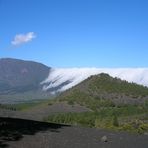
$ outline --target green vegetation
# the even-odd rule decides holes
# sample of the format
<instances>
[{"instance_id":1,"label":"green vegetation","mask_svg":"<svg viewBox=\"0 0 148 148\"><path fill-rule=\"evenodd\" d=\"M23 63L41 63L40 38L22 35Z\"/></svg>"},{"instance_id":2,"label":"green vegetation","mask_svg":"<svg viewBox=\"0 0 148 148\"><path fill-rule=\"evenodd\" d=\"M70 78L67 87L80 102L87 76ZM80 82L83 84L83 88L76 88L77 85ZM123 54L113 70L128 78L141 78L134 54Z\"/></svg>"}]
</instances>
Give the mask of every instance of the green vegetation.
<instances>
[{"instance_id":1,"label":"green vegetation","mask_svg":"<svg viewBox=\"0 0 148 148\"><path fill-rule=\"evenodd\" d=\"M24 111L32 108L37 106L46 105L48 104L49 100L41 100L43 101L33 102L24 103L14 104L0 104L0 108L3 109L15 111Z\"/></svg>"},{"instance_id":2,"label":"green vegetation","mask_svg":"<svg viewBox=\"0 0 148 148\"><path fill-rule=\"evenodd\" d=\"M32 103L23 103L19 104L0 104L0 108L8 110L17 111L25 110L33 107L37 105L38 104Z\"/></svg>"},{"instance_id":3,"label":"green vegetation","mask_svg":"<svg viewBox=\"0 0 148 148\"><path fill-rule=\"evenodd\" d=\"M121 94L130 95L135 98L140 97L138 96L143 97L147 95L148 95L148 88L141 85L139 85L135 83L130 83L126 81L122 81L121 79L117 78L110 77L108 74L103 74L102 72L102 74L95 76L94 75L91 79L90 77L91 81L91 83L89 79L89 81L90 85L89 83L89 88L94 91L100 91L98 92L103 91L103 92L105 91L109 93L114 93Z\"/></svg>"},{"instance_id":4,"label":"green vegetation","mask_svg":"<svg viewBox=\"0 0 148 148\"><path fill-rule=\"evenodd\" d=\"M115 115L113 117L113 126L118 127L119 125L118 117Z\"/></svg>"},{"instance_id":5,"label":"green vegetation","mask_svg":"<svg viewBox=\"0 0 148 148\"><path fill-rule=\"evenodd\" d=\"M87 79L81 83L74 87L64 92L55 99L58 101L66 101L68 104L73 105L76 103L89 108L93 110L96 110L101 107L106 107L123 106L126 104L131 104L131 103L135 104L136 100L139 99L142 105L143 102L144 104L145 98L144 100L145 96L148 96L148 88L134 83L128 83L127 81L123 81L117 78L110 77L108 74L99 74L101 75L92 76ZM126 102L125 104L122 102Z\"/></svg>"},{"instance_id":6,"label":"green vegetation","mask_svg":"<svg viewBox=\"0 0 148 148\"><path fill-rule=\"evenodd\" d=\"M0 104L0 108L3 109L11 110L15 111L19 109L15 106L13 105L8 105Z\"/></svg>"},{"instance_id":7,"label":"green vegetation","mask_svg":"<svg viewBox=\"0 0 148 148\"><path fill-rule=\"evenodd\" d=\"M143 133L146 131L148 131L148 121L147 123L148 108L143 107L145 106L140 106L142 107L128 105L128 106L121 107L117 107L105 108L99 110L101 111L96 111L81 113L63 113L51 115L44 119L44 121L67 124L84 126L89 127L101 128L118 130L122 130L132 132Z\"/></svg>"},{"instance_id":8,"label":"green vegetation","mask_svg":"<svg viewBox=\"0 0 148 148\"><path fill-rule=\"evenodd\" d=\"M92 110L96 110L97 108L104 107L112 107L116 105L112 102L113 101L96 98L92 98L94 97L90 95L88 95L84 92L79 91L81 90L75 89L74 89L72 93L68 94L69 95L62 97L58 97L61 99L56 100L61 102L65 101L70 105L79 104L82 106L86 106L86 107L91 109Z\"/></svg>"}]
</instances>

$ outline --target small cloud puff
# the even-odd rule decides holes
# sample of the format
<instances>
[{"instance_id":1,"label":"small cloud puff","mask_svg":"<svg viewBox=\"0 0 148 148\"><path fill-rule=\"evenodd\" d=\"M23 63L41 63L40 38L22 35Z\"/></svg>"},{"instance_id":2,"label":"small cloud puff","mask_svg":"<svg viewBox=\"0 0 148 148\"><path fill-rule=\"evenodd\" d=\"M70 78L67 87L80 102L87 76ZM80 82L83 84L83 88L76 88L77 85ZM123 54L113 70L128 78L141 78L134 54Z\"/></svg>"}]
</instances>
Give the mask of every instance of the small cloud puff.
<instances>
[{"instance_id":1,"label":"small cloud puff","mask_svg":"<svg viewBox=\"0 0 148 148\"><path fill-rule=\"evenodd\" d=\"M15 46L20 45L26 43L30 41L32 41L32 39L36 37L35 33L33 32L28 32L30 33L22 34L17 34L14 38L14 40L10 43Z\"/></svg>"}]
</instances>

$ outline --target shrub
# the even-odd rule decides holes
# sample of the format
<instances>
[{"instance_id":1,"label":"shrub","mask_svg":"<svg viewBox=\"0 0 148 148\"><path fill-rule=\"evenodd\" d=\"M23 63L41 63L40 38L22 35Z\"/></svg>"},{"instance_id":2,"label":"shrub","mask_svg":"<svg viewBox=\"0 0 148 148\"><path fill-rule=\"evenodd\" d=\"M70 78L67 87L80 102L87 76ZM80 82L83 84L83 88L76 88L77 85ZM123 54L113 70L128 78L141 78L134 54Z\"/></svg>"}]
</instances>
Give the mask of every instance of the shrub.
<instances>
[{"instance_id":1,"label":"shrub","mask_svg":"<svg viewBox=\"0 0 148 148\"><path fill-rule=\"evenodd\" d=\"M69 100L66 102L70 105L74 105L74 101L73 100Z\"/></svg>"},{"instance_id":2,"label":"shrub","mask_svg":"<svg viewBox=\"0 0 148 148\"><path fill-rule=\"evenodd\" d=\"M113 117L113 126L114 126L118 127L119 125L118 118L115 114Z\"/></svg>"}]
</instances>

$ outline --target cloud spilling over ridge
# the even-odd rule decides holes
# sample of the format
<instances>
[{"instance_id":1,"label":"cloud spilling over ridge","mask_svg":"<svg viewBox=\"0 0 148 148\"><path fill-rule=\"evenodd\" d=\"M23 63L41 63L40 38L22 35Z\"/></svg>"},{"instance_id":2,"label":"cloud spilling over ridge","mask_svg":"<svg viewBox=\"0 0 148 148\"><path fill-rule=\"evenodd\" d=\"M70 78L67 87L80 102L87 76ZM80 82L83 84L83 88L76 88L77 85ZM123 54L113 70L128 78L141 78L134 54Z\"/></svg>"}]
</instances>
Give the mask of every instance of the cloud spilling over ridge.
<instances>
[{"instance_id":1,"label":"cloud spilling over ridge","mask_svg":"<svg viewBox=\"0 0 148 148\"><path fill-rule=\"evenodd\" d=\"M14 38L14 39L11 43L11 44L17 46L15 45L20 45L26 43L30 41L32 41L32 39L36 37L35 33L33 32L29 32L25 34L17 34Z\"/></svg>"},{"instance_id":2,"label":"cloud spilling over ridge","mask_svg":"<svg viewBox=\"0 0 148 148\"><path fill-rule=\"evenodd\" d=\"M105 68L54 68L56 69L52 69L47 79L46 79L41 83L43 86L43 90L47 91L46 90L57 87L63 83L67 81L70 81L70 83L66 85L63 86L58 90L59 92L64 91L76 85L86 79L92 75L94 75L102 73L106 73L113 77L116 77L129 82L132 82L146 86L148 86L148 68L109 68L111 69Z\"/></svg>"}]
</instances>

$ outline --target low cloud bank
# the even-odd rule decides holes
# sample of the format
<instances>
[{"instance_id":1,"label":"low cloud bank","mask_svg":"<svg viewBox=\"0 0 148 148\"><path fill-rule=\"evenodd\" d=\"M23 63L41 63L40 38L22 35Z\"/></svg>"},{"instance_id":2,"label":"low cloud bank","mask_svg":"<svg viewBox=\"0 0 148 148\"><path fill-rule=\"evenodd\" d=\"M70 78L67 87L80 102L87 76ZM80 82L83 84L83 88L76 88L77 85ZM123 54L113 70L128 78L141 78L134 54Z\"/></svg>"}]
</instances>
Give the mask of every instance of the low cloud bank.
<instances>
[{"instance_id":1,"label":"low cloud bank","mask_svg":"<svg viewBox=\"0 0 148 148\"><path fill-rule=\"evenodd\" d=\"M54 70L53 68L48 77L48 78L41 83L43 86L43 90L47 91L46 90L57 87L61 84L67 81L70 81L70 83L66 85L62 86L63 87L56 91L60 92L63 91L64 91L76 85L86 79L92 75L94 75L102 73L106 73L113 77L116 77L129 82L132 82L146 86L148 86L148 68L109 68L111 69L105 68L55 68ZM47 85L48 84L50 85Z\"/></svg>"}]
</instances>

